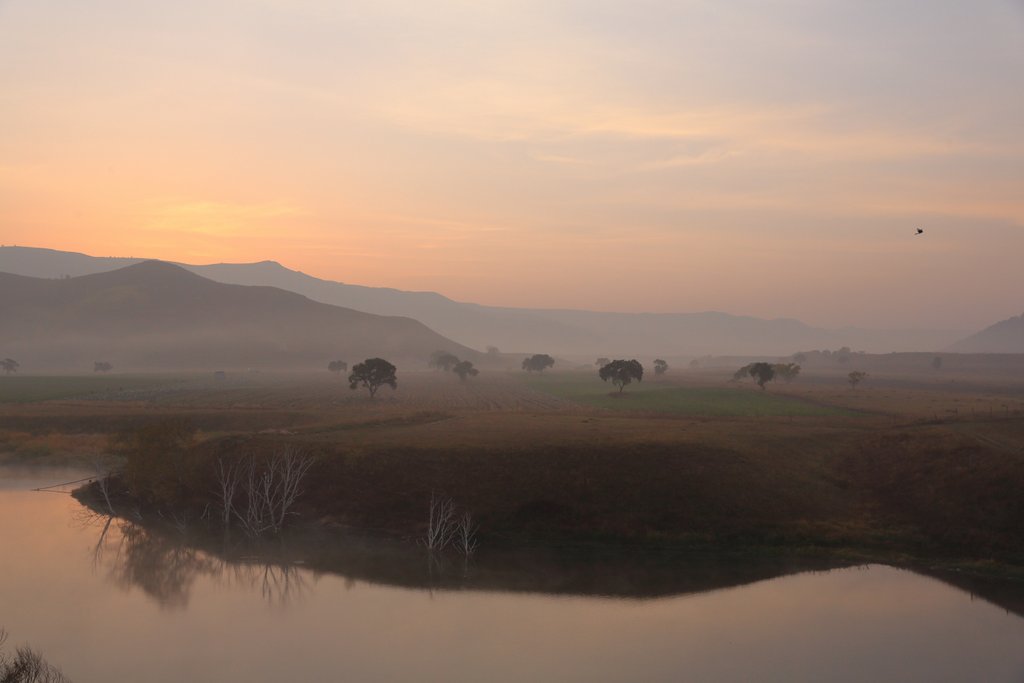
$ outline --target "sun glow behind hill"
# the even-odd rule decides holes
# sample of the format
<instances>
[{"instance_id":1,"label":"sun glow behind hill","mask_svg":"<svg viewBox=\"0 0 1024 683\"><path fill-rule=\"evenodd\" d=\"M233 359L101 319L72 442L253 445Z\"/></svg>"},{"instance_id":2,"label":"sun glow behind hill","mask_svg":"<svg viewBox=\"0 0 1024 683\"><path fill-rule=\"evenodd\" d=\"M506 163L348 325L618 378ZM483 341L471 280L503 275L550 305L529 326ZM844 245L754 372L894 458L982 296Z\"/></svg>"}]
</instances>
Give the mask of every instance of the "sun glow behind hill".
<instances>
[{"instance_id":1,"label":"sun glow behind hill","mask_svg":"<svg viewBox=\"0 0 1024 683\"><path fill-rule=\"evenodd\" d=\"M443 293L457 300L515 306L664 311L720 310L834 326L976 328L1020 309L1004 284L1017 273L1016 256L1024 246L1020 121L1024 116L1020 10L1012 2L933 3L926 12L908 0L878 6L837 2L766 7L750 0L725 6L695 2L522 3L298 2L131 4L103 0L84 6L9 1L0 7L1 90L3 242L190 262L277 260L323 278ZM929 226L925 240L908 240L917 225Z\"/></svg>"}]
</instances>

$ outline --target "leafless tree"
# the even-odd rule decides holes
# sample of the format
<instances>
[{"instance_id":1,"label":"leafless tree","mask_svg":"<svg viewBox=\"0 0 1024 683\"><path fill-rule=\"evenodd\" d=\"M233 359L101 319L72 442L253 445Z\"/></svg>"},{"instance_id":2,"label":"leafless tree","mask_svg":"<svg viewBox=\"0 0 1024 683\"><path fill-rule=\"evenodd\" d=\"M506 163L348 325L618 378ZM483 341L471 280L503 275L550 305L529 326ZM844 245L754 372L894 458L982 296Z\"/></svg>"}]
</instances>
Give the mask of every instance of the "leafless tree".
<instances>
[{"instance_id":1,"label":"leafless tree","mask_svg":"<svg viewBox=\"0 0 1024 683\"><path fill-rule=\"evenodd\" d=\"M68 683L68 679L64 676L60 670L46 662L39 654L27 647L19 647L12 658L0 651L0 683ZM7 632L0 628L0 649L7 639Z\"/></svg>"},{"instance_id":2,"label":"leafless tree","mask_svg":"<svg viewBox=\"0 0 1024 683\"><path fill-rule=\"evenodd\" d=\"M478 526L474 521L471 512L464 510L456 523L455 544L456 548L467 557L471 556L475 551L478 545L478 541L476 537Z\"/></svg>"},{"instance_id":3,"label":"leafless tree","mask_svg":"<svg viewBox=\"0 0 1024 683\"><path fill-rule=\"evenodd\" d=\"M242 466L243 471L240 481L247 501L243 509L234 508L235 515L245 532L252 537L258 537L268 532L279 533L283 527L292 507L302 492L301 484L313 461L296 450L286 449L262 461L251 455Z\"/></svg>"},{"instance_id":4,"label":"leafless tree","mask_svg":"<svg viewBox=\"0 0 1024 683\"><path fill-rule=\"evenodd\" d=\"M455 505L451 498L439 497L432 492L429 508L427 529L421 541L430 553L441 551L451 543L457 531L457 526L455 516Z\"/></svg>"},{"instance_id":5,"label":"leafless tree","mask_svg":"<svg viewBox=\"0 0 1024 683\"><path fill-rule=\"evenodd\" d=\"M221 506L221 520L225 528L229 526L235 513L235 498L242 479L242 468L241 463L220 456L217 460L217 476L219 489L218 493Z\"/></svg>"},{"instance_id":6,"label":"leafless tree","mask_svg":"<svg viewBox=\"0 0 1024 683\"><path fill-rule=\"evenodd\" d=\"M98 459L93 459L92 463L96 474L96 480L97 486L102 494L106 503L110 515L112 516L116 514L110 498L109 489L110 477L111 473L103 467Z\"/></svg>"}]
</instances>

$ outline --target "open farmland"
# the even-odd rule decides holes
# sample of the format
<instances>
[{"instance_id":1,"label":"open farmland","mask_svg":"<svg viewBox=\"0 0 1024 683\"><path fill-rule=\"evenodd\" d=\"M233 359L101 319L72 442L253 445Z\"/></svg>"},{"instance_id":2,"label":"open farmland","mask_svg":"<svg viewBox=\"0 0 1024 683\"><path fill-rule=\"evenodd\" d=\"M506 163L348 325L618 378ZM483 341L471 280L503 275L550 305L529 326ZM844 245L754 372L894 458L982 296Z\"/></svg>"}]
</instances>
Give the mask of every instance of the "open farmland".
<instances>
[{"instance_id":1,"label":"open farmland","mask_svg":"<svg viewBox=\"0 0 1024 683\"><path fill-rule=\"evenodd\" d=\"M145 374L115 374L109 375L92 374L88 375L13 375L0 377L0 403L22 403L63 399L71 399L108 394L113 395L145 391L166 391L172 386L186 382L188 376L183 375Z\"/></svg>"},{"instance_id":2,"label":"open farmland","mask_svg":"<svg viewBox=\"0 0 1024 683\"><path fill-rule=\"evenodd\" d=\"M463 383L448 372L398 372L398 390L383 387L375 400L330 373L285 374L267 373L135 378L112 376L71 399L0 403L0 456L15 461L67 460L79 442L84 458L105 456L110 437L162 421L183 420L196 428L196 457L202 460L230 454L297 448L320 463L315 485L310 484L305 515L335 524L401 535L418 534L424 500L441 490L478 513L485 534L522 540L613 539L783 544L933 553L941 547L964 555L1016 558L1019 483L1024 482L1023 420L1014 397L967 385L907 385L877 377L853 391L836 377L809 376L759 389L750 382L732 383L726 373L684 372L627 386L624 397L610 397L613 388L588 371L543 374L488 371ZM24 387L39 379L51 386L59 378L23 378ZM892 496L893 481L914 495ZM196 491L212 490L211 482L201 482ZM982 491L995 492L979 506ZM951 413L946 406L974 406Z\"/></svg>"},{"instance_id":3,"label":"open farmland","mask_svg":"<svg viewBox=\"0 0 1024 683\"><path fill-rule=\"evenodd\" d=\"M853 415L853 411L805 400L799 394L782 394L754 389L747 385L719 383L711 385L664 378L632 383L620 394L610 383L602 382L595 374L568 373L533 376L527 379L528 387L582 405L605 410L701 416L829 416Z\"/></svg>"},{"instance_id":4,"label":"open farmland","mask_svg":"<svg viewBox=\"0 0 1024 683\"><path fill-rule=\"evenodd\" d=\"M174 386L129 392L116 392L94 395L97 400L145 400L154 404L194 408L273 409L334 411L441 410L523 411L570 410L576 408L571 401L537 391L524 384L518 376L504 373L487 373L463 382L450 373L432 372L403 372L399 369L397 390L384 386L372 400L363 388L351 390L345 378L327 374L283 374L265 373L228 375L223 379L205 378Z\"/></svg>"}]
</instances>

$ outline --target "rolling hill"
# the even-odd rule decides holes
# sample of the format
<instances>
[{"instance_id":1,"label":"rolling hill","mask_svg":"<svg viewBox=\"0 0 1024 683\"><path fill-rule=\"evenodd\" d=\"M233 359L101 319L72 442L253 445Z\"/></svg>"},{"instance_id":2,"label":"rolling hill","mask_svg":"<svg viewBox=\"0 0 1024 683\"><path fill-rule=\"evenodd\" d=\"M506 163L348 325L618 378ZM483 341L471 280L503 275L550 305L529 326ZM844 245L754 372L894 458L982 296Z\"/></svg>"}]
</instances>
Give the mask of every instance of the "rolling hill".
<instances>
[{"instance_id":1,"label":"rolling hill","mask_svg":"<svg viewBox=\"0 0 1024 683\"><path fill-rule=\"evenodd\" d=\"M92 369L93 361L109 361L118 369L164 369L323 368L331 358L355 362L378 355L398 364L411 363L421 368L432 351L443 348L465 358L476 359L479 354L440 335L413 319L380 316L312 301L302 295L272 287L250 287L213 282L175 265L151 260L111 271L52 280L0 273L0 354L19 360L25 370Z\"/></svg>"},{"instance_id":2,"label":"rolling hill","mask_svg":"<svg viewBox=\"0 0 1024 683\"><path fill-rule=\"evenodd\" d=\"M996 323L975 334L961 340L952 345L949 350L954 352L965 353L1024 353L1024 313Z\"/></svg>"},{"instance_id":3,"label":"rolling hill","mask_svg":"<svg viewBox=\"0 0 1024 683\"><path fill-rule=\"evenodd\" d=\"M179 265L201 276L224 283L275 287L304 295L315 301L381 315L405 316L419 320L437 332L464 345L478 349L493 345L507 352L542 352L583 359L599 356L663 356L672 358L708 355L789 354L801 349L848 347L873 352L941 350L964 332L936 330L910 330L826 329L813 327L793 319L768 319L717 312L675 313L613 312L497 307L458 302L433 292L415 292L361 286L319 279L287 268L276 262L265 261L247 264ZM37 277L54 278L103 272L135 263L140 259L113 258L26 247L1 247L0 271Z\"/></svg>"}]
</instances>

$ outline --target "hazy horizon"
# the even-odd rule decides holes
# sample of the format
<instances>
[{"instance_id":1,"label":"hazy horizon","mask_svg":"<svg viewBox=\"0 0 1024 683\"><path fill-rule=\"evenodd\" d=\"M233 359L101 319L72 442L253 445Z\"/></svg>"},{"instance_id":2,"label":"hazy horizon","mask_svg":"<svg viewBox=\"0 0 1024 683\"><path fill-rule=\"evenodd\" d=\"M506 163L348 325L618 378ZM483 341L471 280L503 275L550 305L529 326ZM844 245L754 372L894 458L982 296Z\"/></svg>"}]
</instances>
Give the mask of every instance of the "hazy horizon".
<instances>
[{"instance_id":1,"label":"hazy horizon","mask_svg":"<svg viewBox=\"0 0 1024 683\"><path fill-rule=\"evenodd\" d=\"M9 249L45 249L61 254L68 254L95 259L123 260L136 262L159 261L194 268L202 268L214 266L256 266L264 263L276 265L283 269L312 277L314 276L274 259L262 259L248 262L234 261L223 261L207 263L188 263L166 259L134 255L96 255L23 245L0 245L0 250ZM723 314L735 317L747 317L770 321L790 320L807 324L807 321L784 315L770 318L751 313L715 310L671 311L651 311L640 308L625 311L590 309L582 307L573 309L539 306L535 307L508 307L517 310L537 310L593 312L598 313L631 313L661 315ZM16 273L33 277L49 278L69 276L76 277L93 273L93 271L71 274L65 273L61 275L42 275L32 272L33 268L28 264L24 264L15 269ZM489 304L476 301L459 301L446 296L443 292L428 290L395 290L401 292L416 294L437 294L459 304L477 305L490 308ZM383 289L396 289L382 285L377 287L370 285L317 278L323 282L360 287L367 287ZM968 333L975 330L952 330L945 330L951 332ZM0 272L15 272L4 268L4 264L0 262ZM128 265L111 265L110 270L119 269ZM195 272L205 278L210 278L210 273ZM840 325L833 328L840 330L851 326ZM908 327L894 329L921 329ZM216 283L221 280L212 278ZM882 328L863 328L867 329L884 329ZM416 318L415 314L408 317ZM94 272L107 272L103 270Z\"/></svg>"},{"instance_id":2,"label":"hazy horizon","mask_svg":"<svg viewBox=\"0 0 1024 683\"><path fill-rule=\"evenodd\" d=\"M1024 246L1024 88L1024 3L1001 0L872 6L850 2L801 3L611 2L512 3L294 2L136 4L0 1L1 101L0 242L101 255L123 255L189 263L274 261L316 277L367 286L438 292L457 301L513 307L662 312L720 311L763 318L794 318L814 326L977 330L1021 312L1018 256Z\"/></svg>"}]
</instances>

